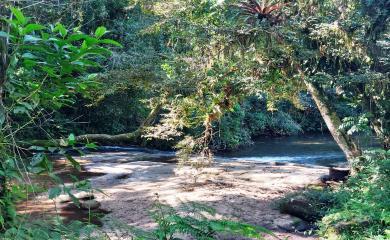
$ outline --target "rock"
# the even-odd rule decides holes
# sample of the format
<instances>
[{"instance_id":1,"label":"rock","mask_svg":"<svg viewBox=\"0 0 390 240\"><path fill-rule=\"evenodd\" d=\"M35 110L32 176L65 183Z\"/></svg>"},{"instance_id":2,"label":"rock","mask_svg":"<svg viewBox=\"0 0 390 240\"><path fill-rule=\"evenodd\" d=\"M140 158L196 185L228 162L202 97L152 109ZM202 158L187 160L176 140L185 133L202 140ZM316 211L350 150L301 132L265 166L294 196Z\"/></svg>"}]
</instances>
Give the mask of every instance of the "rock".
<instances>
[{"instance_id":1,"label":"rock","mask_svg":"<svg viewBox=\"0 0 390 240\"><path fill-rule=\"evenodd\" d=\"M298 218L293 218L291 219L278 219L274 220L274 224L279 228L285 231L290 232L304 232L309 231L315 229L315 225L311 224L308 222Z\"/></svg>"},{"instance_id":2,"label":"rock","mask_svg":"<svg viewBox=\"0 0 390 240\"><path fill-rule=\"evenodd\" d=\"M295 230L296 221L299 221L299 219L292 219L294 218L285 219L279 218L281 219L275 219L273 222L274 225L283 230L289 232L294 232Z\"/></svg>"},{"instance_id":3,"label":"rock","mask_svg":"<svg viewBox=\"0 0 390 240\"><path fill-rule=\"evenodd\" d=\"M347 221L343 221L339 222L334 225L334 230L335 228L336 232L340 233L346 230L351 229L354 227L358 226L363 227L363 228L368 226L371 223L367 220L363 220L361 219L356 220L352 219L354 220Z\"/></svg>"},{"instance_id":4,"label":"rock","mask_svg":"<svg viewBox=\"0 0 390 240\"><path fill-rule=\"evenodd\" d=\"M338 168L330 167L329 169L329 173L330 174L321 176L320 179L322 183L326 183L332 181L338 182L347 180L347 179L350 174L350 169L346 168Z\"/></svg>"},{"instance_id":5,"label":"rock","mask_svg":"<svg viewBox=\"0 0 390 240\"><path fill-rule=\"evenodd\" d=\"M283 166L288 164L285 162L273 162L273 165L276 166Z\"/></svg>"},{"instance_id":6,"label":"rock","mask_svg":"<svg viewBox=\"0 0 390 240\"><path fill-rule=\"evenodd\" d=\"M95 200L85 200L87 201L83 201L80 203L80 207L83 209L90 210L92 210L100 208L101 204L101 203Z\"/></svg>"},{"instance_id":7,"label":"rock","mask_svg":"<svg viewBox=\"0 0 390 240\"><path fill-rule=\"evenodd\" d=\"M117 179L126 179L130 177L132 175L128 173L123 173L125 174L119 174L116 176L114 177Z\"/></svg>"},{"instance_id":8,"label":"rock","mask_svg":"<svg viewBox=\"0 0 390 240\"><path fill-rule=\"evenodd\" d=\"M350 169L346 168L338 168L330 167L329 170L329 178L334 181L345 181L347 179L350 174Z\"/></svg>"},{"instance_id":9,"label":"rock","mask_svg":"<svg viewBox=\"0 0 390 240\"><path fill-rule=\"evenodd\" d=\"M73 195L80 200L91 200L95 198L93 194L90 192L80 192ZM71 202L72 200L70 196L68 195L60 195L56 200L61 203Z\"/></svg>"},{"instance_id":10,"label":"rock","mask_svg":"<svg viewBox=\"0 0 390 240\"><path fill-rule=\"evenodd\" d=\"M302 221L304 220L300 221L295 227L295 230L299 232L303 232L310 231L317 229L317 226L306 221Z\"/></svg>"},{"instance_id":11,"label":"rock","mask_svg":"<svg viewBox=\"0 0 390 240\"><path fill-rule=\"evenodd\" d=\"M306 221L311 222L315 221L318 217L318 213L310 203L304 196L297 196L290 199L286 202L281 204L280 207L280 211L302 219Z\"/></svg>"}]
</instances>

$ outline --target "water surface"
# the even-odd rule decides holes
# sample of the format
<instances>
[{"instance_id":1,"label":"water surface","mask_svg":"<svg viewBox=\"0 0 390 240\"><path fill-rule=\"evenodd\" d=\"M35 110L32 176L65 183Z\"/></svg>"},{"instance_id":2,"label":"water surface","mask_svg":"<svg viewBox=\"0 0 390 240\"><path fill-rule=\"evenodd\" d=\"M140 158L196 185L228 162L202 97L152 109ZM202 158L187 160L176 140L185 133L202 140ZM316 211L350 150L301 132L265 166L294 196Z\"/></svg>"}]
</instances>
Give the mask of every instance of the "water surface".
<instances>
[{"instance_id":1,"label":"water surface","mask_svg":"<svg viewBox=\"0 0 390 240\"><path fill-rule=\"evenodd\" d=\"M261 137L256 140L253 145L233 151L219 154L217 155L224 159L229 160L246 160L266 162L286 162L310 164L325 166L332 166L343 165L347 162L345 156L341 150L330 135L326 134L313 134L311 135L304 135L284 137Z\"/></svg>"}]
</instances>

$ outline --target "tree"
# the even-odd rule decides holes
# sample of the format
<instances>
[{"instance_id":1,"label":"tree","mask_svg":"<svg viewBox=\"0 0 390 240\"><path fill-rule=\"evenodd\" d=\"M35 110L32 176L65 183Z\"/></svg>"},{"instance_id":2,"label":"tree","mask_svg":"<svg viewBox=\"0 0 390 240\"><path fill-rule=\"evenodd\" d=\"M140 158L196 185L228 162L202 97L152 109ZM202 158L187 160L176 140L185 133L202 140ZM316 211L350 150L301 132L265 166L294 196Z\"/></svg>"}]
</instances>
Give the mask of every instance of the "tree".
<instances>
[{"instance_id":1,"label":"tree","mask_svg":"<svg viewBox=\"0 0 390 240\"><path fill-rule=\"evenodd\" d=\"M11 181L19 181L23 178L22 169L26 172L24 149L20 144L20 132L26 127L34 124L34 120L46 110L56 110L73 101L76 95L85 93L87 89L94 86L94 71L100 67L99 60L104 59L112 53L105 47L109 45L121 46L120 44L110 39L102 38L108 31L103 27L97 28L93 37L76 30L68 30L61 24L46 26L31 22L18 8L10 7L9 17L1 18L0 41L1 68L0 73L0 126L1 130L0 135L0 225L4 229L15 223L16 213L14 206L15 197L10 186ZM50 170L52 166L44 155L36 154L31 159L32 173L39 173L46 170ZM72 164L78 165L73 160Z\"/></svg>"}]
</instances>

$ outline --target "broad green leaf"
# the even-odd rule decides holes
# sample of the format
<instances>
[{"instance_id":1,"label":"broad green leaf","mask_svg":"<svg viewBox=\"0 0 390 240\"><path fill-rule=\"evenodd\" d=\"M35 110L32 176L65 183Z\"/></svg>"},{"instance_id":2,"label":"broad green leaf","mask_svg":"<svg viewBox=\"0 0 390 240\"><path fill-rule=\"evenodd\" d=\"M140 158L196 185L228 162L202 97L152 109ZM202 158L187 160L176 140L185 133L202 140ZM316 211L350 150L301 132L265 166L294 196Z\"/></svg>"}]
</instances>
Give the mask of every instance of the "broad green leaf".
<instances>
[{"instance_id":1,"label":"broad green leaf","mask_svg":"<svg viewBox=\"0 0 390 240\"><path fill-rule=\"evenodd\" d=\"M26 18L23 14L21 10L17 8L13 8L12 6L11 11L12 13L16 18L18 22L18 23L23 24L23 25L27 23L27 19Z\"/></svg>"},{"instance_id":2,"label":"broad green leaf","mask_svg":"<svg viewBox=\"0 0 390 240\"><path fill-rule=\"evenodd\" d=\"M24 38L23 42L25 43L32 42L37 42L42 40L41 38L34 36L30 35L26 35Z\"/></svg>"},{"instance_id":3,"label":"broad green leaf","mask_svg":"<svg viewBox=\"0 0 390 240\"><path fill-rule=\"evenodd\" d=\"M102 27L98 27L95 32L95 36L98 38L100 38L105 34L107 33L107 29L105 27L101 26Z\"/></svg>"},{"instance_id":4,"label":"broad green leaf","mask_svg":"<svg viewBox=\"0 0 390 240\"><path fill-rule=\"evenodd\" d=\"M60 196L60 195L62 191L63 190L59 187L52 187L54 188L50 188L49 191L49 199L53 199L59 196Z\"/></svg>"},{"instance_id":5,"label":"broad green leaf","mask_svg":"<svg viewBox=\"0 0 390 240\"><path fill-rule=\"evenodd\" d=\"M23 106L18 106L13 109L13 113L18 114L22 114L27 113L29 112L27 108Z\"/></svg>"},{"instance_id":6,"label":"broad green leaf","mask_svg":"<svg viewBox=\"0 0 390 240\"><path fill-rule=\"evenodd\" d=\"M7 38L11 37L10 36L9 34L3 31L0 31L0 37Z\"/></svg>"},{"instance_id":7,"label":"broad green leaf","mask_svg":"<svg viewBox=\"0 0 390 240\"><path fill-rule=\"evenodd\" d=\"M37 59L38 57L29 52L28 53L24 53L22 56L22 58L29 59Z\"/></svg>"},{"instance_id":8,"label":"broad green leaf","mask_svg":"<svg viewBox=\"0 0 390 240\"><path fill-rule=\"evenodd\" d=\"M54 29L52 30L55 32L57 32L58 31L62 37L65 37L66 36L68 32L66 28L60 23L57 23Z\"/></svg>"},{"instance_id":9,"label":"broad green leaf","mask_svg":"<svg viewBox=\"0 0 390 240\"><path fill-rule=\"evenodd\" d=\"M103 39L98 42L100 43L113 45L119 47L123 48L121 47L124 47L118 42L114 40L110 39Z\"/></svg>"},{"instance_id":10,"label":"broad green leaf","mask_svg":"<svg viewBox=\"0 0 390 240\"><path fill-rule=\"evenodd\" d=\"M46 28L42 25L38 24L28 24L23 30L23 34L28 34L34 31L42 30Z\"/></svg>"}]
</instances>

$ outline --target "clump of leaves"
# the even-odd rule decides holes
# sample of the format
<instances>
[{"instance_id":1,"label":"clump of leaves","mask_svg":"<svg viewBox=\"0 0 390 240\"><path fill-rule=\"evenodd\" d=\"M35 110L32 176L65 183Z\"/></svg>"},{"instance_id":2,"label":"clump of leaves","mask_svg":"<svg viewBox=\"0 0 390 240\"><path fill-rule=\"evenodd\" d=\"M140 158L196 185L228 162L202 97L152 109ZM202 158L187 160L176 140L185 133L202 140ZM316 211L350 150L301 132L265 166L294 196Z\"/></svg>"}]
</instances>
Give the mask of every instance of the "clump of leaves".
<instances>
[{"instance_id":1,"label":"clump of leaves","mask_svg":"<svg viewBox=\"0 0 390 240\"><path fill-rule=\"evenodd\" d=\"M26 222L16 227L9 228L4 232L0 234L0 239L11 240L24 240L28 239L51 240L59 240L63 239L72 240L86 239L93 240L103 240L108 239L95 225L91 225L76 221L69 224L65 224L61 221L57 219L53 222L42 221Z\"/></svg>"},{"instance_id":2,"label":"clump of leaves","mask_svg":"<svg viewBox=\"0 0 390 240\"><path fill-rule=\"evenodd\" d=\"M350 178L340 189L334 192L334 197L337 202L335 206L331 208L323 219L320 225L320 234L326 238L339 239L389 239L390 235L389 226L390 228L390 188L389 184L390 178L390 151L379 150L375 151L367 152L365 156L355 162L354 166L359 172Z\"/></svg>"},{"instance_id":3,"label":"clump of leaves","mask_svg":"<svg viewBox=\"0 0 390 240\"><path fill-rule=\"evenodd\" d=\"M223 219L215 219L216 213L215 209L205 205L193 202L180 205L177 209L157 201L156 201L150 211L150 214L153 219L158 225L158 227L150 231L145 231L134 228L129 229L132 235L134 235L136 240L179 240L184 239L181 237L192 237L198 240L209 240L218 239L218 236L222 235L229 236L238 236L262 239L264 235L273 235L273 233L265 228L244 223Z\"/></svg>"}]
</instances>

